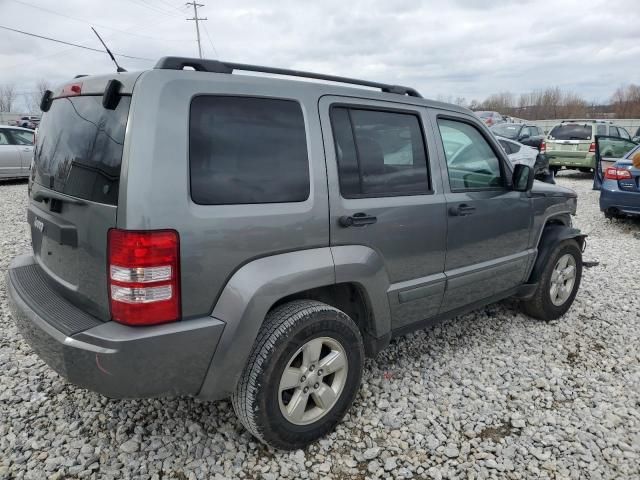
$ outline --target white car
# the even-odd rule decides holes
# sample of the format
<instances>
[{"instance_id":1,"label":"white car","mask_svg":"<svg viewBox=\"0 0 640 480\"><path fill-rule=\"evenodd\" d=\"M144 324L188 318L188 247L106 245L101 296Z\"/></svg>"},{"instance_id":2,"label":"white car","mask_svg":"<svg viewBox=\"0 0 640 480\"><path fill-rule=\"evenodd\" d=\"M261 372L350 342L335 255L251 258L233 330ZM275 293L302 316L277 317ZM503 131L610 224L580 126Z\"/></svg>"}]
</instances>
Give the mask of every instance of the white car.
<instances>
[{"instance_id":1,"label":"white car","mask_svg":"<svg viewBox=\"0 0 640 480\"><path fill-rule=\"evenodd\" d=\"M25 178L29 176L30 163L33 155L34 135L34 131L29 129L4 125L0 125L0 179L13 178Z\"/></svg>"},{"instance_id":2,"label":"white car","mask_svg":"<svg viewBox=\"0 0 640 480\"><path fill-rule=\"evenodd\" d=\"M496 136L498 141L507 154L508 158L514 165L519 164L523 164L529 166L534 170L535 178L550 183L554 183L553 176L550 171L548 159L535 148L520 143L500 136Z\"/></svg>"}]
</instances>

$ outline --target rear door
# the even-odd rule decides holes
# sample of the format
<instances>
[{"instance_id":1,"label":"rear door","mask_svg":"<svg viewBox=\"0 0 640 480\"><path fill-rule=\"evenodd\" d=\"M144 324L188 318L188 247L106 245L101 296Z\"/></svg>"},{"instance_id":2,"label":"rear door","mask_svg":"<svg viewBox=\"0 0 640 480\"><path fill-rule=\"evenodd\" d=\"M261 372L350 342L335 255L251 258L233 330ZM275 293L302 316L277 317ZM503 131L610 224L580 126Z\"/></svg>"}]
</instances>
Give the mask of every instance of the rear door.
<instances>
[{"instance_id":1,"label":"rear door","mask_svg":"<svg viewBox=\"0 0 640 480\"><path fill-rule=\"evenodd\" d=\"M16 145L20 155L21 162L20 175L28 176L31 161L33 156L34 140L34 133L35 132L15 129L8 129L9 133L12 139L13 144Z\"/></svg>"},{"instance_id":2,"label":"rear door","mask_svg":"<svg viewBox=\"0 0 640 480\"><path fill-rule=\"evenodd\" d=\"M528 249L529 232L532 226L532 203L528 193L514 191L509 188L511 169L495 141L475 120L465 115L431 111L439 138L442 166L447 204L447 249L445 267L447 286L440 312L448 312L506 291L522 283L526 268L535 251Z\"/></svg>"},{"instance_id":3,"label":"rear door","mask_svg":"<svg viewBox=\"0 0 640 480\"><path fill-rule=\"evenodd\" d=\"M101 95L82 95L54 99L49 111L44 114L39 129L34 157L34 173L30 191L28 218L31 229L34 256L50 282L65 296L99 318L106 320L110 318L108 303L106 269L107 231L116 225L120 172L127 121L131 96L122 96L114 110L103 108Z\"/></svg>"},{"instance_id":4,"label":"rear door","mask_svg":"<svg viewBox=\"0 0 640 480\"><path fill-rule=\"evenodd\" d=\"M319 102L327 165L330 205L330 234L332 246L349 245L364 245L376 251L383 258L390 283L388 292L394 329L431 317L438 312L445 286L443 271L446 233L445 203L438 168L434 170L432 158L436 156L435 150L426 147L435 143L423 107L362 99L325 96Z\"/></svg>"},{"instance_id":5,"label":"rear door","mask_svg":"<svg viewBox=\"0 0 640 480\"><path fill-rule=\"evenodd\" d=\"M11 137L6 129L0 129L0 177L10 177L19 176L21 172L21 160L20 153L17 146L13 145Z\"/></svg>"}]
</instances>

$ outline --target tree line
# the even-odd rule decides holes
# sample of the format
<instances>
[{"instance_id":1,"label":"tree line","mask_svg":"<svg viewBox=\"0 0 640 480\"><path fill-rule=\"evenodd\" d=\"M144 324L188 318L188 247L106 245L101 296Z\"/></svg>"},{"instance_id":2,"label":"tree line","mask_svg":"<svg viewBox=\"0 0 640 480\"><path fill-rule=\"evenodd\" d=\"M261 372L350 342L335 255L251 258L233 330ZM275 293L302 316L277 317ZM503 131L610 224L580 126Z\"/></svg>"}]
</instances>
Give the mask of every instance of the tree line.
<instances>
[{"instance_id":1,"label":"tree line","mask_svg":"<svg viewBox=\"0 0 640 480\"><path fill-rule=\"evenodd\" d=\"M39 105L44 92L51 89L50 83L45 79L40 79L35 86L35 90L24 93L19 93L14 83L10 83L0 84L0 112L29 113L35 114L40 113ZM18 107L18 101L22 96L22 105ZM15 111L19 107L21 111ZM22 111L26 109L27 112Z\"/></svg>"},{"instance_id":2,"label":"tree line","mask_svg":"<svg viewBox=\"0 0 640 480\"><path fill-rule=\"evenodd\" d=\"M481 110L496 111L504 115L531 120L573 118L600 118L604 117L619 118L640 118L640 85L631 84L617 88L607 104L598 104L594 102L590 102L575 93L556 87L551 87L517 95L510 92L504 92L492 94L482 101L473 100L468 103L464 97L441 97L437 99L467 107L474 111Z\"/></svg>"},{"instance_id":3,"label":"tree line","mask_svg":"<svg viewBox=\"0 0 640 480\"><path fill-rule=\"evenodd\" d=\"M482 101L473 100L469 102L463 97L455 97L438 95L438 100L464 106L474 110L487 110L500 112L501 114L529 120L573 118L600 118L608 115L614 118L640 118L640 85L631 84L618 87L610 98L609 104L604 105L589 102L582 97L572 92L563 90L558 87L551 87L517 95L510 92L504 92L492 94ZM12 83L0 84L0 112L11 112L15 110L19 96L23 96L23 104L30 113L38 113L40 101L45 91L51 87L47 80L41 79L36 84L36 89L30 92L20 94Z\"/></svg>"}]
</instances>

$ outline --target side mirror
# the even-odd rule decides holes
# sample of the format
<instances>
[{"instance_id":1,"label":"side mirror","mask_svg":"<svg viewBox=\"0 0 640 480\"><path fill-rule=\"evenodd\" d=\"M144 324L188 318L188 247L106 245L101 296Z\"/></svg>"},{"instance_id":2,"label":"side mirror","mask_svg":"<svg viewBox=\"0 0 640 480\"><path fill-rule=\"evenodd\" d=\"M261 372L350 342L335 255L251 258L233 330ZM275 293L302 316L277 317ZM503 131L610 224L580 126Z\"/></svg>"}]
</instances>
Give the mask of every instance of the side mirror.
<instances>
[{"instance_id":1,"label":"side mirror","mask_svg":"<svg viewBox=\"0 0 640 480\"><path fill-rule=\"evenodd\" d=\"M513 190L522 192L526 192L531 190L533 186L534 177L534 173L533 169L529 166L521 164L516 164L514 170L513 176L512 178Z\"/></svg>"}]
</instances>

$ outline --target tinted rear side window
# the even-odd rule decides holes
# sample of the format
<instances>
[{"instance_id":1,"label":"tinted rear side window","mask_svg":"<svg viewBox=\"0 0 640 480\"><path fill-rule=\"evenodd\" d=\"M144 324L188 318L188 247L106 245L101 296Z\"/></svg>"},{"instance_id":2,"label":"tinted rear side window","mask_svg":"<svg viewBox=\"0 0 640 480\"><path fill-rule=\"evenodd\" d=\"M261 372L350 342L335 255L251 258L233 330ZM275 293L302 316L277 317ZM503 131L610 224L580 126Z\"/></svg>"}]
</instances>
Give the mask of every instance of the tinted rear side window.
<instances>
[{"instance_id":1,"label":"tinted rear side window","mask_svg":"<svg viewBox=\"0 0 640 480\"><path fill-rule=\"evenodd\" d=\"M199 96L192 100L190 119L190 169L191 195L194 202L207 205L297 202L307 200L310 190L309 167L304 120L300 104L294 101L275 99L223 96Z\"/></svg>"},{"instance_id":2,"label":"tinted rear side window","mask_svg":"<svg viewBox=\"0 0 640 480\"><path fill-rule=\"evenodd\" d=\"M424 194L430 191L426 152L422 130L417 115L413 114L339 107L335 107L330 110L338 163L341 195L345 198Z\"/></svg>"},{"instance_id":3,"label":"tinted rear side window","mask_svg":"<svg viewBox=\"0 0 640 480\"><path fill-rule=\"evenodd\" d=\"M592 133L592 126L590 125L568 124L556 125L550 132L548 137L558 140L590 140Z\"/></svg>"},{"instance_id":4,"label":"tinted rear side window","mask_svg":"<svg viewBox=\"0 0 640 480\"><path fill-rule=\"evenodd\" d=\"M115 110L105 109L102 104L102 96L77 96L54 100L49 111L44 115L38 129L34 159L34 181L58 192L96 202L117 205L118 193L123 147L130 103L130 97L122 97Z\"/></svg>"}]
</instances>

